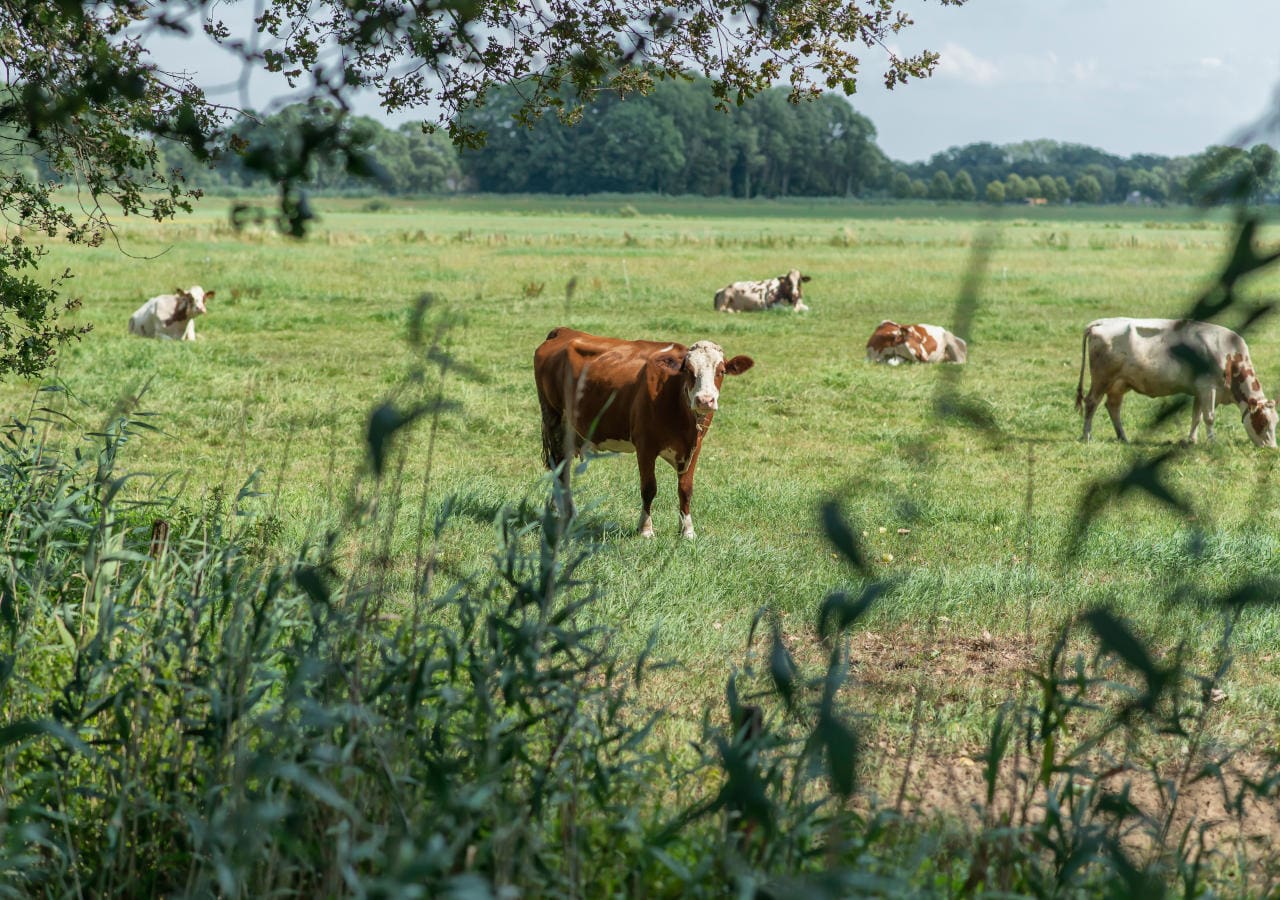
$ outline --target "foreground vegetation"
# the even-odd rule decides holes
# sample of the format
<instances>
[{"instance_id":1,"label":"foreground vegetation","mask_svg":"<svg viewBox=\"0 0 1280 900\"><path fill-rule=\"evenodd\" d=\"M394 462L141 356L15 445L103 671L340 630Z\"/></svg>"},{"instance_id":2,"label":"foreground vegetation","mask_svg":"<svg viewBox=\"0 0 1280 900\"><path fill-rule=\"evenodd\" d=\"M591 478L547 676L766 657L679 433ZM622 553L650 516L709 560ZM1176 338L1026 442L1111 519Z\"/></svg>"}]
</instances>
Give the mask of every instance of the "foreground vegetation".
<instances>
[{"instance_id":1,"label":"foreground vegetation","mask_svg":"<svg viewBox=\"0 0 1280 900\"><path fill-rule=\"evenodd\" d=\"M84 316L99 326L63 360L60 392L5 389L10 410L28 425L10 435L8 473L8 801L9 871L33 873L21 890L108 890L147 871L151 891L392 891L395 883L461 887L460 877L594 893L645 885L660 895L734 880L741 886L822 871L887 878L838 888L1050 891L1120 875L1130 886L1246 876L1259 891L1273 884L1266 859L1250 852L1272 822L1276 617L1264 571L1277 552L1271 466L1224 409L1217 445L1175 450L1189 412L1147 428L1157 404L1134 397L1127 409L1137 447L1079 443L1073 401L1082 325L1099 314L1179 315L1222 263L1232 227L1165 212L1164 220L938 219L837 205L734 207L616 198L589 211L530 203L521 214L459 204L328 210L313 240L289 245L268 231L232 232L213 209L183 226L127 226L120 238L136 258L55 250L83 273ZM631 458L596 460L574 483L583 516L570 530L546 515L530 363L533 346L557 323L620 336L716 340L758 366L728 386L699 468L695 543L677 539L672 480L660 481L653 542L634 537L637 482ZM954 325L974 298L965 369L871 368L861 345L880 318ZM194 346L130 339L122 323L146 295L196 281L218 292ZM808 315L716 316L710 296L729 279L772 275L795 264L811 275ZM1176 451L1155 475L1191 507L1175 513L1137 492L1104 508L1068 556L1085 491L1170 448ZM1275 322L1265 318L1247 332L1264 388L1278 386ZM414 418L387 446L383 479L352 479L385 429ZM315 840L265 838L256 851L239 836L276 827ZM1193 778L1204 771L1219 805L1204 814ZM1268 275L1246 280L1242 305L1275 289ZM170 545L151 556L153 519L171 522ZM969 421L940 417L938 398L970 412ZM975 257L982 262L969 295L960 289ZM119 419L120 404L162 415ZM411 298L430 292L415 330Z\"/></svg>"}]
</instances>

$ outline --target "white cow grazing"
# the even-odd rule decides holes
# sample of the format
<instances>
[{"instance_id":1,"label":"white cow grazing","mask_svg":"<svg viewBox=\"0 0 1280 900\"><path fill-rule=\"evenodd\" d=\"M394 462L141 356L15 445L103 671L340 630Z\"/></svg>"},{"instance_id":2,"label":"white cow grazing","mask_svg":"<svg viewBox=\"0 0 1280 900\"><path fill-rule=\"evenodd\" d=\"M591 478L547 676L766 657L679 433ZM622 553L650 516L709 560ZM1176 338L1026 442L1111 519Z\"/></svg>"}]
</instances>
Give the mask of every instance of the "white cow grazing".
<instances>
[{"instance_id":1,"label":"white cow grazing","mask_svg":"<svg viewBox=\"0 0 1280 900\"><path fill-rule=\"evenodd\" d=\"M206 312L206 301L215 296L215 291L206 292L197 284L186 290L175 289L175 293L156 296L147 301L129 318L129 333L146 337L192 341L196 339L194 319Z\"/></svg>"},{"instance_id":2,"label":"white cow grazing","mask_svg":"<svg viewBox=\"0 0 1280 900\"><path fill-rule=\"evenodd\" d=\"M1245 341L1238 334L1222 326L1189 320L1108 318L1092 321L1084 330L1080 379L1077 390L1076 409L1084 408L1083 440L1090 440L1092 416L1103 396L1119 441L1127 441L1119 414L1124 395L1131 389L1152 398L1182 393L1195 397L1188 443L1195 443L1200 420L1205 421L1210 441L1214 436L1215 405L1220 396L1237 404L1247 433L1257 446L1275 448L1277 416L1275 401L1266 399L1253 367ZM1086 397L1082 388L1087 357L1092 385Z\"/></svg>"},{"instance_id":3,"label":"white cow grazing","mask_svg":"<svg viewBox=\"0 0 1280 900\"><path fill-rule=\"evenodd\" d=\"M811 276L803 275L796 269L791 269L784 275L763 281L739 281L728 285L716 293L714 300L714 310L727 312L767 310L778 304L791 305L794 311L806 311L810 309L803 303L802 284L811 280Z\"/></svg>"}]
</instances>

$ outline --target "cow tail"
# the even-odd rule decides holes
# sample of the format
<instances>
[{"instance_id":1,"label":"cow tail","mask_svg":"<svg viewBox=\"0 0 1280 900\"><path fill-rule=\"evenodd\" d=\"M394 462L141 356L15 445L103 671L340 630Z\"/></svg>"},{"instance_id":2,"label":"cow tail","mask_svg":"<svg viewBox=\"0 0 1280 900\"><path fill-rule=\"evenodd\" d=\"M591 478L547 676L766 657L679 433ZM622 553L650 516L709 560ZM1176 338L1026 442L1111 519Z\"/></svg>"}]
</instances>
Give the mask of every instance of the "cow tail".
<instances>
[{"instance_id":1,"label":"cow tail","mask_svg":"<svg viewBox=\"0 0 1280 900\"><path fill-rule=\"evenodd\" d=\"M554 469L561 461L563 435L561 431L562 415L554 409L540 391L539 396L542 418L543 462L548 469Z\"/></svg>"},{"instance_id":2,"label":"cow tail","mask_svg":"<svg viewBox=\"0 0 1280 900\"><path fill-rule=\"evenodd\" d=\"M1083 382L1087 353L1088 341L1090 330L1087 326L1083 334L1080 372L1075 403L1075 407L1078 412L1082 409L1084 397L1083 390Z\"/></svg>"}]
</instances>

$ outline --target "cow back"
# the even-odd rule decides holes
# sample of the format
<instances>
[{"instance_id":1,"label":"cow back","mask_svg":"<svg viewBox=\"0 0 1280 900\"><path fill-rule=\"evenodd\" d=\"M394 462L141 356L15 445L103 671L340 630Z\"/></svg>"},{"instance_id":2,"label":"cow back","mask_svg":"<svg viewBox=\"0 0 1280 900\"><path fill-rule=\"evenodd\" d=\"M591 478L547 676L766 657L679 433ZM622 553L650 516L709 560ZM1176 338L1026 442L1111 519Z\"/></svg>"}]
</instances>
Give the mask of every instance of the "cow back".
<instances>
[{"instance_id":1,"label":"cow back","mask_svg":"<svg viewBox=\"0 0 1280 900\"><path fill-rule=\"evenodd\" d=\"M664 353L682 358L688 350L681 344L607 338L565 328L553 330L535 352L535 376L542 401L570 421L578 437L595 442L620 441L634 444L642 431L647 436L673 417L693 419L691 414L681 415L678 378L673 378L652 360Z\"/></svg>"}]
</instances>

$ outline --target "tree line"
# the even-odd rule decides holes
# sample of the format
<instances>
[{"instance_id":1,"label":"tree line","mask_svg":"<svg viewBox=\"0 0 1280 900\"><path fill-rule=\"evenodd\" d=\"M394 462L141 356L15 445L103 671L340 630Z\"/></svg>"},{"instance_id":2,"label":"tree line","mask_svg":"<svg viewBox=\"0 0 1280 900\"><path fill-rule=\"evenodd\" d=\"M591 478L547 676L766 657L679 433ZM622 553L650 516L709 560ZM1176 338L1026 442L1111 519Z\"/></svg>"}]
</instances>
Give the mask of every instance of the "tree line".
<instances>
[{"instance_id":1,"label":"tree line","mask_svg":"<svg viewBox=\"0 0 1280 900\"><path fill-rule=\"evenodd\" d=\"M1135 202L1154 203L1183 203L1231 201L1275 202L1280 196L1280 154L1267 143L1247 148L1212 146L1200 154L1176 157L1140 153L1125 158L1085 145L1043 139L999 146L983 142L950 148L931 157L927 162L896 167L887 189L894 198L928 198L938 200L983 200L994 203L1027 201L1105 203Z\"/></svg>"},{"instance_id":2,"label":"tree line","mask_svg":"<svg viewBox=\"0 0 1280 900\"><path fill-rule=\"evenodd\" d=\"M370 117L340 115L335 106L317 101L293 104L272 115L241 114L219 149L202 160L182 141L157 142L158 168L179 172L189 187L215 192L263 190L284 173L304 169L310 189L326 192L383 192L397 196L465 192L577 194L608 192L739 197L827 196L1005 203L1184 203L1210 199L1274 202L1280 198L1280 155L1266 143L1249 148L1211 147L1199 155L1174 157L1146 154L1121 157L1087 145L1040 140L1003 145L981 142L947 149L920 163L894 163L877 147L875 126L841 97L825 94L810 102L792 102L786 88L772 88L740 104L722 108L706 79L658 82L649 94L602 94L583 107L537 117L520 114L525 101L518 87L496 89L485 106L464 112L466 131L485 135L481 148L458 148L443 131L425 131L414 122L391 128ZM57 180L57 168L45 154L19 154L8 158L8 168L34 178ZM315 154L309 146L324 139L344 148L340 153Z\"/></svg>"}]
</instances>

